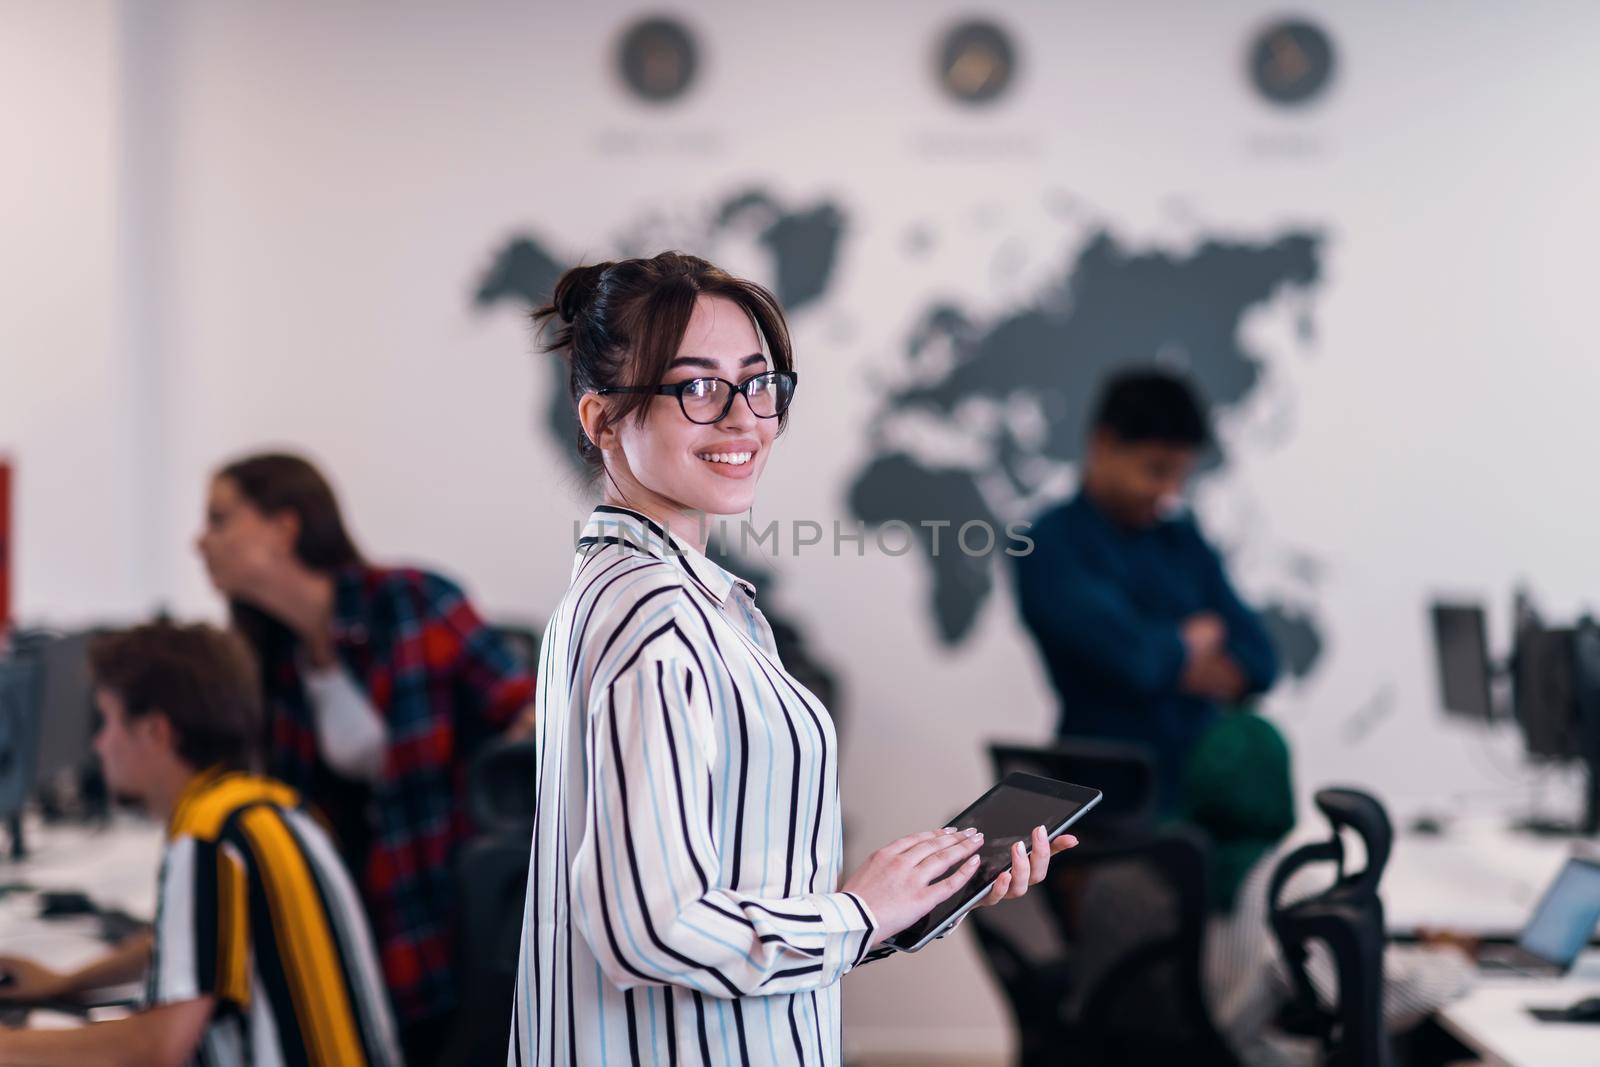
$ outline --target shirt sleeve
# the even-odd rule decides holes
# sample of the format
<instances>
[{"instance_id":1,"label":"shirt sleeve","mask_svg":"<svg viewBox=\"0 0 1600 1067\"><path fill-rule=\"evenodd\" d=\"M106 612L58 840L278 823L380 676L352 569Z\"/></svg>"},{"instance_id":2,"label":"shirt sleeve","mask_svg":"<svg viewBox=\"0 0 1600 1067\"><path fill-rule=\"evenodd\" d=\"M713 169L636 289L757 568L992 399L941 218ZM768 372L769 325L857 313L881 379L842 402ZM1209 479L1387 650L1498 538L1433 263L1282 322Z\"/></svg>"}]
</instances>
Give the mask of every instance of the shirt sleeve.
<instances>
[{"instance_id":1,"label":"shirt sleeve","mask_svg":"<svg viewBox=\"0 0 1600 1067\"><path fill-rule=\"evenodd\" d=\"M588 797L582 841L573 862L576 925L593 950L607 978L622 989L651 984L682 986L722 998L790 993L829 986L861 961L871 944L876 923L864 902L851 892L817 893L777 899L757 897L714 884L720 864L705 816L711 805L710 768L715 749L705 680L690 656L642 657L634 665L590 694Z\"/></svg>"},{"instance_id":2,"label":"shirt sleeve","mask_svg":"<svg viewBox=\"0 0 1600 1067\"><path fill-rule=\"evenodd\" d=\"M382 719L367 696L343 668L335 666L322 670L305 669L302 673L303 682L313 709L313 723L318 749L329 766L345 776L365 782L376 782L382 780L387 744L387 732Z\"/></svg>"},{"instance_id":3,"label":"shirt sleeve","mask_svg":"<svg viewBox=\"0 0 1600 1067\"><path fill-rule=\"evenodd\" d=\"M1269 923L1267 897L1271 876L1284 852L1280 849L1270 851L1249 870L1240 883L1231 911L1208 917L1203 957L1205 995L1213 1018L1244 1062L1255 1062L1250 1050L1258 1048L1277 1011L1292 992L1286 968L1281 965L1276 941Z\"/></svg>"},{"instance_id":4,"label":"shirt sleeve","mask_svg":"<svg viewBox=\"0 0 1600 1067\"><path fill-rule=\"evenodd\" d=\"M250 997L248 977L250 949L246 878L243 862L229 847L187 836L178 838L169 845L162 866L149 999L155 1005L184 1002L208 995L247 1008Z\"/></svg>"},{"instance_id":5,"label":"shirt sleeve","mask_svg":"<svg viewBox=\"0 0 1600 1067\"><path fill-rule=\"evenodd\" d=\"M1227 629L1227 650L1247 679L1247 695L1264 692L1272 686L1278 676L1278 659L1275 648L1256 611L1244 603L1233 588L1219 555L1196 531L1195 536L1205 560L1206 594L1209 608L1222 618Z\"/></svg>"},{"instance_id":6,"label":"shirt sleeve","mask_svg":"<svg viewBox=\"0 0 1600 1067\"><path fill-rule=\"evenodd\" d=\"M459 706L491 727L498 728L506 725L534 699L534 681L527 667L516 657L500 634L482 618L458 586L437 576L430 576L428 601L429 621L427 642L430 662L447 662L454 675Z\"/></svg>"},{"instance_id":7,"label":"shirt sleeve","mask_svg":"<svg viewBox=\"0 0 1600 1067\"><path fill-rule=\"evenodd\" d=\"M1143 618L1123 591L1075 558L1067 548L1050 540L1038 540L1034 552L1015 558L1014 573L1022 616L1048 657L1066 657L1085 672L1100 676L1143 699L1175 692L1187 655L1177 624Z\"/></svg>"}]
</instances>

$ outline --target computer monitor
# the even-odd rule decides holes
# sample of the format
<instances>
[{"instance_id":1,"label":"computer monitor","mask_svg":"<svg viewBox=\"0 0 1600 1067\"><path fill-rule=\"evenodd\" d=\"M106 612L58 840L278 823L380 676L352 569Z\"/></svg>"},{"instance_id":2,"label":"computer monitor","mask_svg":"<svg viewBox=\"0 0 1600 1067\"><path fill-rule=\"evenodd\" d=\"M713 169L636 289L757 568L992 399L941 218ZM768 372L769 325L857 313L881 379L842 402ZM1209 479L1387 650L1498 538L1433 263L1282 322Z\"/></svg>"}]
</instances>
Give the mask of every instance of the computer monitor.
<instances>
[{"instance_id":1,"label":"computer monitor","mask_svg":"<svg viewBox=\"0 0 1600 1067\"><path fill-rule=\"evenodd\" d=\"M41 689L39 696L38 736L35 775L38 789L54 788L65 775L75 779L91 756L96 717L88 659L88 647L98 631L77 631L56 636L40 649Z\"/></svg>"},{"instance_id":2,"label":"computer monitor","mask_svg":"<svg viewBox=\"0 0 1600 1067\"><path fill-rule=\"evenodd\" d=\"M77 796L83 771L93 761L92 740L96 722L87 652L93 630L63 634L38 630L18 630L0 661L0 821L17 816L31 797L44 797L48 811L55 799Z\"/></svg>"},{"instance_id":3,"label":"computer monitor","mask_svg":"<svg viewBox=\"0 0 1600 1067\"><path fill-rule=\"evenodd\" d=\"M1530 756L1549 759L1572 759L1581 755L1575 684L1574 633L1573 629L1549 629L1529 624L1518 632L1512 665L1512 688L1514 712L1524 735L1525 748Z\"/></svg>"},{"instance_id":4,"label":"computer monitor","mask_svg":"<svg viewBox=\"0 0 1600 1067\"><path fill-rule=\"evenodd\" d=\"M1494 717L1490 690L1491 666L1488 650L1484 611L1479 605L1435 603L1432 607L1432 624L1438 665L1442 703L1447 712L1463 717L1487 722Z\"/></svg>"},{"instance_id":5,"label":"computer monitor","mask_svg":"<svg viewBox=\"0 0 1600 1067\"><path fill-rule=\"evenodd\" d=\"M30 639L30 634L15 632L0 657L0 820L9 828L12 856L19 859L24 853L20 816L33 788L38 731L38 710L42 671L38 656L39 642Z\"/></svg>"}]
</instances>

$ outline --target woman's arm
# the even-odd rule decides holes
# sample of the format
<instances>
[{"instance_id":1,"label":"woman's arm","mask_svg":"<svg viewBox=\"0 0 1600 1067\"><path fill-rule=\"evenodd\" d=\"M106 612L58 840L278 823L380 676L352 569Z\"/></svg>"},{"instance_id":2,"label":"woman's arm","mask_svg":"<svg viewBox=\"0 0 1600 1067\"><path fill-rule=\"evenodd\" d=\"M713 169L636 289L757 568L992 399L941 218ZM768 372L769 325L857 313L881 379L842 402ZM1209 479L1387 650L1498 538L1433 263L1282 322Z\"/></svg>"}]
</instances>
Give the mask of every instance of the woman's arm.
<instances>
[{"instance_id":1,"label":"woman's arm","mask_svg":"<svg viewBox=\"0 0 1600 1067\"><path fill-rule=\"evenodd\" d=\"M509 728L520 736L531 732L534 682L528 668L513 653L507 642L496 629L485 622L459 587L439 576L430 576L426 582L426 610L430 632L429 645L434 657L450 662L460 705L494 731Z\"/></svg>"},{"instance_id":2,"label":"woman's arm","mask_svg":"<svg viewBox=\"0 0 1600 1067\"><path fill-rule=\"evenodd\" d=\"M349 778L370 783L382 781L388 742L384 722L367 695L340 663L326 668L307 667L302 672L304 687L312 707L314 731L319 752L330 767Z\"/></svg>"},{"instance_id":3,"label":"woman's arm","mask_svg":"<svg viewBox=\"0 0 1600 1067\"><path fill-rule=\"evenodd\" d=\"M590 754L584 834L571 871L576 898L574 921L612 982L623 988L654 984L683 986L721 998L786 993L829 986L860 961L873 941L876 923L868 907L854 893L812 893L777 899L758 897L715 885L721 864L706 821L710 807L712 736L706 681L694 660L686 653L642 656L623 673L593 690L586 748Z\"/></svg>"}]
</instances>

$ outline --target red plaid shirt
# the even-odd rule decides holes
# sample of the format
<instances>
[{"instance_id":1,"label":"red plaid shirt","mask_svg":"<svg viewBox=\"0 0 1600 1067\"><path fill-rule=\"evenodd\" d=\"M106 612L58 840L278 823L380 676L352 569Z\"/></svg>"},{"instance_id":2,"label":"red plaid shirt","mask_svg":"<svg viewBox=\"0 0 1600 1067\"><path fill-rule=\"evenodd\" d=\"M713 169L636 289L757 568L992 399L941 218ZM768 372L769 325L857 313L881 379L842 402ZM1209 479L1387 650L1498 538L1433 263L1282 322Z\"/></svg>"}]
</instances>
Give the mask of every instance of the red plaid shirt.
<instances>
[{"instance_id":1,"label":"red plaid shirt","mask_svg":"<svg viewBox=\"0 0 1600 1067\"><path fill-rule=\"evenodd\" d=\"M450 581L424 571L357 566L336 575L334 638L338 658L386 722L388 746L383 779L368 790L333 773L318 757L311 709L292 649L263 668L268 704L269 771L324 809L357 873L398 1019L404 1024L434 1017L455 1007L453 928L456 850L470 830L465 801L465 758L475 744L500 731L534 696L534 679Z\"/></svg>"}]
</instances>

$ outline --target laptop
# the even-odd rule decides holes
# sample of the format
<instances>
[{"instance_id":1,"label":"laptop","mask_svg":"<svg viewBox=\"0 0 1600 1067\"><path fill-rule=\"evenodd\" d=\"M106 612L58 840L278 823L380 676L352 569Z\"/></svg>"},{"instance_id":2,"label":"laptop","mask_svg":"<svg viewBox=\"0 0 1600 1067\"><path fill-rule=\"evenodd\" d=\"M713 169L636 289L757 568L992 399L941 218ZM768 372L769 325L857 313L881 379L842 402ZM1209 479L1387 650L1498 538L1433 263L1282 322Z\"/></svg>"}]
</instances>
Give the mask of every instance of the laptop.
<instances>
[{"instance_id":1,"label":"laptop","mask_svg":"<svg viewBox=\"0 0 1600 1067\"><path fill-rule=\"evenodd\" d=\"M1545 893L1515 944L1504 946L1485 946L1480 952L1480 970L1490 974L1548 977L1565 975L1587 945L1600 917L1600 859L1575 856L1570 858Z\"/></svg>"}]
</instances>

